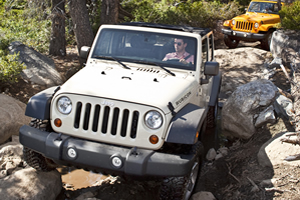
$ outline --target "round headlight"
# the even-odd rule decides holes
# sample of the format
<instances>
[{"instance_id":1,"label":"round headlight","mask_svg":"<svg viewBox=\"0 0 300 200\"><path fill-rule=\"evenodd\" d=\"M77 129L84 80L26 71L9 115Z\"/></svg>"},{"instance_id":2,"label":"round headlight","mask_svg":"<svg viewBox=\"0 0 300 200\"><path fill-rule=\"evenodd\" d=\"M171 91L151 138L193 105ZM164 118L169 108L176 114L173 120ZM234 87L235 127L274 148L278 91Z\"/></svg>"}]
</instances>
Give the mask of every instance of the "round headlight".
<instances>
[{"instance_id":1,"label":"round headlight","mask_svg":"<svg viewBox=\"0 0 300 200\"><path fill-rule=\"evenodd\" d=\"M157 129L161 127L163 121L162 117L160 113L156 111L150 111L146 113L145 118L145 123L147 126L148 127L152 129Z\"/></svg>"},{"instance_id":2,"label":"round headlight","mask_svg":"<svg viewBox=\"0 0 300 200\"><path fill-rule=\"evenodd\" d=\"M57 108L59 111L60 112L63 114L69 114L71 112L72 108L72 104L71 100L67 97L60 97L57 102Z\"/></svg>"},{"instance_id":3,"label":"round headlight","mask_svg":"<svg viewBox=\"0 0 300 200\"><path fill-rule=\"evenodd\" d=\"M232 20L232 25L235 25L235 20Z\"/></svg>"},{"instance_id":4,"label":"round headlight","mask_svg":"<svg viewBox=\"0 0 300 200\"><path fill-rule=\"evenodd\" d=\"M258 22L257 24L256 22L254 25L255 28L258 28L259 26Z\"/></svg>"}]
</instances>

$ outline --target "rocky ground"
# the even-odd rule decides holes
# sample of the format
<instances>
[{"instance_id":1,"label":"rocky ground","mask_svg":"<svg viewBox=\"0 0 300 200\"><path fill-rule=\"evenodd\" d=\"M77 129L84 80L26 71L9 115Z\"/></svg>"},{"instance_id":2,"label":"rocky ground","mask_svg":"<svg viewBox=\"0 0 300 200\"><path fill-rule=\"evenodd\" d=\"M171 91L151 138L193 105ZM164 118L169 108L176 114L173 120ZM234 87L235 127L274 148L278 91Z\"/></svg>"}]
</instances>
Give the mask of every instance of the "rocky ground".
<instances>
[{"instance_id":1,"label":"rocky ground","mask_svg":"<svg viewBox=\"0 0 300 200\"><path fill-rule=\"evenodd\" d=\"M228 141L222 136L219 125L216 130L218 134L220 143L212 146L216 147L225 146L229 147L228 155L215 161L204 163L198 183L195 189L195 193L202 191L210 191L218 200L239 199L298 199L300 179L300 167L287 164L278 165L273 168L262 167L258 165L257 154L261 146L272 137L279 133L289 131L294 131L294 127L289 120L278 118L278 122L273 125L267 125L262 128L258 129L256 134L251 139L247 140ZM108 199L156 199L159 187L158 183L153 181L145 182L141 182L111 177L106 178L108 179L97 182L91 187L74 190L65 186L58 199L83 199L87 198ZM243 43L240 47L240 56L235 57L233 61L243 63L240 68L232 68L226 65L225 60L229 57L219 57L223 74L223 88L220 100L224 102L236 87L252 80L260 76L263 72L263 66L265 62L270 62L272 59L270 52L265 52L259 49L259 44L252 44L252 48L245 44L249 49L243 49ZM17 84L4 86L0 89L6 94L26 103L30 97L45 88L38 86L34 86L21 80ZM52 57L56 64L57 69L65 79L80 68L77 56L73 48L68 49L69 54L65 57ZM276 69L278 71L272 79L275 85L284 91L291 92L291 86L281 69ZM247 51L260 52L250 55L256 55L252 61L257 63L256 67L247 67L249 63L244 63L244 57ZM220 125L222 119L219 118L218 123ZM222 45L216 48L225 48Z\"/></svg>"}]
</instances>

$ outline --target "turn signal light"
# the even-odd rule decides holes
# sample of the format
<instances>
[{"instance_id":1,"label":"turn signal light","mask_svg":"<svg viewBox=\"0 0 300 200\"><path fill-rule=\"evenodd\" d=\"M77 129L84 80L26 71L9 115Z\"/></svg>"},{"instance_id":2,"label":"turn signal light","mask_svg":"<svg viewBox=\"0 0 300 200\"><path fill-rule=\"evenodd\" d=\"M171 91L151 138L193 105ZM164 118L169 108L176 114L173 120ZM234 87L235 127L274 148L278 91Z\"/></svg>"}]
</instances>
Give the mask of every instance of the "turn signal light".
<instances>
[{"instance_id":1,"label":"turn signal light","mask_svg":"<svg viewBox=\"0 0 300 200\"><path fill-rule=\"evenodd\" d=\"M159 140L159 138L155 135L151 135L149 139L150 143L153 144L157 144Z\"/></svg>"},{"instance_id":2,"label":"turn signal light","mask_svg":"<svg viewBox=\"0 0 300 200\"><path fill-rule=\"evenodd\" d=\"M54 125L57 127L61 127L62 123L62 121L58 118L57 117L54 121Z\"/></svg>"}]
</instances>

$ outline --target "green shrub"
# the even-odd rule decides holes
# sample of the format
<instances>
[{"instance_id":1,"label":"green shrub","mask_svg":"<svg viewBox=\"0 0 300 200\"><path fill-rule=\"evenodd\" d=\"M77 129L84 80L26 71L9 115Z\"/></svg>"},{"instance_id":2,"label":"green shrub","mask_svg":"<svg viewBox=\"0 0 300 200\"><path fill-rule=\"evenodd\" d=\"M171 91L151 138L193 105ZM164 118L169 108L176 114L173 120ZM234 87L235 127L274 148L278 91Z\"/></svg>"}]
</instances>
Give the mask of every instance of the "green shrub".
<instances>
[{"instance_id":1,"label":"green shrub","mask_svg":"<svg viewBox=\"0 0 300 200\"><path fill-rule=\"evenodd\" d=\"M132 0L130 1L123 1L122 5L125 9L133 14L134 18L132 21L140 21L147 22L168 24L179 25L188 25L196 27L207 27L212 28L216 26L217 20L224 20L240 14L239 10L240 6L236 1L232 1L228 3L221 3L218 1L189 1L178 3L175 1L170 0L168 1L158 2L154 0Z\"/></svg>"},{"instance_id":2,"label":"green shrub","mask_svg":"<svg viewBox=\"0 0 300 200\"><path fill-rule=\"evenodd\" d=\"M51 23L50 19L43 19L40 17L44 13L38 13L38 11L32 7L28 8L28 2L19 0L12 3L9 1L4 2L5 6L0 6L0 19L1 35L0 42L6 41L9 43L15 41L19 41L26 45L31 47L42 53L48 52L50 37ZM0 44L0 49L4 50L4 46ZM5 8L10 8L6 10Z\"/></svg>"},{"instance_id":3,"label":"green shrub","mask_svg":"<svg viewBox=\"0 0 300 200\"><path fill-rule=\"evenodd\" d=\"M18 62L18 58L19 54L6 54L6 52L0 50L0 83L12 83L17 82L19 76L23 69L27 68L22 64Z\"/></svg>"},{"instance_id":4,"label":"green shrub","mask_svg":"<svg viewBox=\"0 0 300 200\"><path fill-rule=\"evenodd\" d=\"M285 29L298 30L300 30L300 0L297 0L291 4L287 5L284 5L279 13L281 18L281 27Z\"/></svg>"},{"instance_id":5,"label":"green shrub","mask_svg":"<svg viewBox=\"0 0 300 200\"><path fill-rule=\"evenodd\" d=\"M18 54L14 54L12 55L8 54L8 47L11 42L17 41L21 42L26 45L33 48L42 53L48 52L51 23L50 20L41 19L39 14L37 14L37 10L32 7L28 8L29 1L16 0L16 1L0 1L0 28L1 26L0 33L0 83L12 83L16 82L18 77L21 72L25 67L24 65L18 62Z\"/></svg>"}]
</instances>

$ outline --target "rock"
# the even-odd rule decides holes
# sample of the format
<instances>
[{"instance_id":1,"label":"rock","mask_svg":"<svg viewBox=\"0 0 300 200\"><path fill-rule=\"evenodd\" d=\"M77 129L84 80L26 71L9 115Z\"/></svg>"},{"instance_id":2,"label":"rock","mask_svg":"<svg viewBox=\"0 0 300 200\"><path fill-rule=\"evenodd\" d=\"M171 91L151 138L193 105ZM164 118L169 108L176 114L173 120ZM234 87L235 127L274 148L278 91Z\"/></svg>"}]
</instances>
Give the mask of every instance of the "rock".
<instances>
[{"instance_id":1,"label":"rock","mask_svg":"<svg viewBox=\"0 0 300 200\"><path fill-rule=\"evenodd\" d=\"M223 157L224 156L220 153L215 156L215 160L217 160Z\"/></svg>"},{"instance_id":2,"label":"rock","mask_svg":"<svg viewBox=\"0 0 300 200\"><path fill-rule=\"evenodd\" d=\"M50 87L51 86L59 85L63 83L63 81L59 73L56 71L54 61L51 59L47 57L19 42L12 42L9 46L9 50L11 54L15 53L19 53L19 62L21 62L25 64L27 68L23 70L22 74L21 74L24 79L37 84Z\"/></svg>"},{"instance_id":3,"label":"rock","mask_svg":"<svg viewBox=\"0 0 300 200\"><path fill-rule=\"evenodd\" d=\"M260 79L261 75L261 71L264 65L266 57L271 57L270 52L264 50L248 47L240 47L242 48L230 49L219 49L214 51L216 61L219 62L222 70L222 84L219 98L228 99L231 94L236 90L236 88L249 82L255 80Z\"/></svg>"},{"instance_id":4,"label":"rock","mask_svg":"<svg viewBox=\"0 0 300 200\"><path fill-rule=\"evenodd\" d=\"M13 135L18 135L19 133L19 129L22 125L27 124L30 122L30 118L24 115L26 106L25 104L11 97L7 96L3 94L0 94L0 144L4 143L7 140Z\"/></svg>"},{"instance_id":5,"label":"rock","mask_svg":"<svg viewBox=\"0 0 300 200\"><path fill-rule=\"evenodd\" d=\"M80 195L76 198L74 199L77 200L84 200L88 198L92 198L96 195L94 194L90 191L87 192Z\"/></svg>"},{"instance_id":6,"label":"rock","mask_svg":"<svg viewBox=\"0 0 300 200\"><path fill-rule=\"evenodd\" d=\"M192 195L191 200L216 200L216 199L212 193L210 192L203 191L196 193Z\"/></svg>"},{"instance_id":7,"label":"rock","mask_svg":"<svg viewBox=\"0 0 300 200\"><path fill-rule=\"evenodd\" d=\"M226 147L223 147L219 148L217 152L222 154L224 156L228 155L228 148Z\"/></svg>"},{"instance_id":8,"label":"rock","mask_svg":"<svg viewBox=\"0 0 300 200\"><path fill-rule=\"evenodd\" d=\"M28 168L15 172L15 173L0 180L1 195L1 199L10 200L20 199L27 200L55 200L60 192L62 188L61 176L57 171L45 172L39 172L32 168Z\"/></svg>"},{"instance_id":9,"label":"rock","mask_svg":"<svg viewBox=\"0 0 300 200\"><path fill-rule=\"evenodd\" d=\"M298 45L296 45L300 43L300 34L299 30L298 32L287 30L278 30L273 33L272 40L270 46L270 50L274 58L278 57L282 57L282 53L284 49L291 48L295 50L297 52L300 50Z\"/></svg>"},{"instance_id":10,"label":"rock","mask_svg":"<svg viewBox=\"0 0 300 200\"><path fill-rule=\"evenodd\" d=\"M234 92L224 104L222 111L222 133L227 136L239 138L244 139L248 139L255 133L255 129L254 116L260 113L260 110L264 109L271 105L275 100L277 96L277 87L269 80L262 79L260 80L254 81L241 86L237 88Z\"/></svg>"},{"instance_id":11,"label":"rock","mask_svg":"<svg viewBox=\"0 0 300 200\"><path fill-rule=\"evenodd\" d=\"M5 170L1 170L0 173L0 179L1 179L7 176L7 171Z\"/></svg>"},{"instance_id":12,"label":"rock","mask_svg":"<svg viewBox=\"0 0 300 200\"><path fill-rule=\"evenodd\" d=\"M294 166L300 166L300 160L294 161L289 162L284 160L287 156L298 154L300 154L300 150L299 146L292 145L292 144L280 142L282 138L286 138L286 135L291 134L291 132L285 132L283 133L277 134L277 135L269 140L261 147L257 156L258 156L258 160L260 165L264 167L272 167L278 164L285 163L283 164L288 164Z\"/></svg>"},{"instance_id":13,"label":"rock","mask_svg":"<svg viewBox=\"0 0 300 200\"><path fill-rule=\"evenodd\" d=\"M293 115L292 111L293 109L293 104L292 100L282 95L279 95L274 103L275 110L278 115L286 118L287 119L291 119Z\"/></svg>"},{"instance_id":14,"label":"rock","mask_svg":"<svg viewBox=\"0 0 300 200\"><path fill-rule=\"evenodd\" d=\"M271 105L261 112L260 113L257 119L256 118L255 127L261 127L267 123L271 123L272 124L276 123L276 118L274 112L274 107Z\"/></svg>"},{"instance_id":15,"label":"rock","mask_svg":"<svg viewBox=\"0 0 300 200\"><path fill-rule=\"evenodd\" d=\"M209 150L206 156L206 159L210 161L214 160L217 154L214 148L213 148L209 149Z\"/></svg>"},{"instance_id":16,"label":"rock","mask_svg":"<svg viewBox=\"0 0 300 200\"><path fill-rule=\"evenodd\" d=\"M19 166L23 166L23 160L22 162L23 152L23 146L19 143L13 142L9 142L11 143L7 143L4 145L0 146L0 161L1 169L3 169L2 173L1 171L1 175L2 179L3 177L11 174L16 170L17 170Z\"/></svg>"},{"instance_id":17,"label":"rock","mask_svg":"<svg viewBox=\"0 0 300 200\"><path fill-rule=\"evenodd\" d=\"M272 187L276 181L275 179L269 179L261 181L259 185L262 187Z\"/></svg>"}]
</instances>

